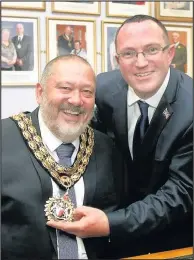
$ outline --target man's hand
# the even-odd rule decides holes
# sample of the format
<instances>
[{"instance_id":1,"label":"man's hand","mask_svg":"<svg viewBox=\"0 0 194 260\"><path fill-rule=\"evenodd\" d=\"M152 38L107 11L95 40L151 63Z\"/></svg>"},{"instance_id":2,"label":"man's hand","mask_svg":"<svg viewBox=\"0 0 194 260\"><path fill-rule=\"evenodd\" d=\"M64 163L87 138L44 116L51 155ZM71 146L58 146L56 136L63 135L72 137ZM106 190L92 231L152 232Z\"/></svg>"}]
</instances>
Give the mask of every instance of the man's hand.
<instances>
[{"instance_id":1,"label":"man's hand","mask_svg":"<svg viewBox=\"0 0 194 260\"><path fill-rule=\"evenodd\" d=\"M102 211L98 209L90 207L82 206L83 207L76 208L74 213L74 217L75 221L73 222L58 221L54 221L52 220L47 222L47 225L64 231L68 233L73 234L81 238L92 237L108 236L110 232L108 219L105 213Z\"/></svg>"}]
</instances>

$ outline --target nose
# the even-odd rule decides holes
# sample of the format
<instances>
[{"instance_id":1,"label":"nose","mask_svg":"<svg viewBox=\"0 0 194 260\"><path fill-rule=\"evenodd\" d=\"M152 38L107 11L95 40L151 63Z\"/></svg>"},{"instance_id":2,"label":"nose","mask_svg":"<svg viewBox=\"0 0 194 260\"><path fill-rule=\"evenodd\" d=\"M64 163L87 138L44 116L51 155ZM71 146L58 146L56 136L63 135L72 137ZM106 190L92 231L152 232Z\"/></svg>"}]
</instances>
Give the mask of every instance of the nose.
<instances>
[{"instance_id":1,"label":"nose","mask_svg":"<svg viewBox=\"0 0 194 260\"><path fill-rule=\"evenodd\" d=\"M68 102L74 105L75 106L79 106L83 105L83 103L80 91L78 90L74 90L71 94L71 95L68 100Z\"/></svg>"},{"instance_id":2,"label":"nose","mask_svg":"<svg viewBox=\"0 0 194 260\"><path fill-rule=\"evenodd\" d=\"M148 60L145 58L144 53L140 52L141 53L137 53L136 62L136 66L139 67L144 67L148 65Z\"/></svg>"}]
</instances>

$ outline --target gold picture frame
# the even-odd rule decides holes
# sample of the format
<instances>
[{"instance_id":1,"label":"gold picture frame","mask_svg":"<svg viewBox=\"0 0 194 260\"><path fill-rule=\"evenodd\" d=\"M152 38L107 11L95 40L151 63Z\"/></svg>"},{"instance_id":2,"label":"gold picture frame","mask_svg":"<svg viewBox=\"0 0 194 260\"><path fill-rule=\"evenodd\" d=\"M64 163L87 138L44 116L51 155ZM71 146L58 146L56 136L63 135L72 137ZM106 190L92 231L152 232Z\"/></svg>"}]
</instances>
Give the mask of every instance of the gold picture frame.
<instances>
[{"instance_id":1,"label":"gold picture frame","mask_svg":"<svg viewBox=\"0 0 194 260\"><path fill-rule=\"evenodd\" d=\"M156 18L162 21L187 22L192 22L193 18L193 2L189 1L182 2L178 2L176 1L172 2L166 1L168 2L156 2L155 4L155 8Z\"/></svg>"},{"instance_id":2,"label":"gold picture frame","mask_svg":"<svg viewBox=\"0 0 194 260\"><path fill-rule=\"evenodd\" d=\"M115 45L114 41L115 39L115 35L117 30L123 22L124 21L107 20L109 21L102 21L101 24L101 29L102 33L101 40L102 51L101 49L102 57L102 71L105 72L110 71L116 69L118 69L118 66L115 57Z\"/></svg>"},{"instance_id":3,"label":"gold picture frame","mask_svg":"<svg viewBox=\"0 0 194 260\"><path fill-rule=\"evenodd\" d=\"M2 86L32 86L36 84L39 80L40 74L40 47L39 26L40 22L38 17L12 16L5 15L7 16L2 16L1 23L2 30L5 29L10 32L10 40L13 44L17 54L17 58L22 60L23 65L19 68L16 62L13 66L12 71L3 71L3 61L1 61L1 66ZM18 37L16 31L16 24L22 24L24 28L24 35L22 41L21 39L21 44L18 44ZM18 56L23 55L20 57Z\"/></svg>"},{"instance_id":4,"label":"gold picture frame","mask_svg":"<svg viewBox=\"0 0 194 260\"><path fill-rule=\"evenodd\" d=\"M125 17L125 18L136 15L137 14L143 14L147 15L151 14L151 3L150 3L147 1L132 1L107 1L106 4L106 16L109 17L121 17L119 18Z\"/></svg>"},{"instance_id":5,"label":"gold picture frame","mask_svg":"<svg viewBox=\"0 0 194 260\"><path fill-rule=\"evenodd\" d=\"M185 73L189 75L191 77L193 77L193 29L191 25L180 25L164 24L168 32L169 37L171 45L172 44L176 44L175 55L174 59L173 59L172 63L175 64L175 68L181 70ZM181 66L180 62L181 60L182 62L182 66ZM180 55L181 56L183 57L181 59ZM176 59L177 61L177 66L176 63ZM187 61L185 63L184 59L185 60ZM173 33L175 33L174 37ZM183 56L187 55L186 56L186 57Z\"/></svg>"},{"instance_id":6,"label":"gold picture frame","mask_svg":"<svg viewBox=\"0 0 194 260\"><path fill-rule=\"evenodd\" d=\"M42 2L29 2L25 1L21 2L16 2L2 1L1 4L2 9L16 9L23 10L38 11L36 10L41 11L45 11L46 9L46 2L40 1Z\"/></svg>"},{"instance_id":7,"label":"gold picture frame","mask_svg":"<svg viewBox=\"0 0 194 260\"><path fill-rule=\"evenodd\" d=\"M55 1L51 3L51 9L53 13L65 13L70 14L74 13L76 14L93 15L100 15L101 11L101 3L96 1L74 1L56 2Z\"/></svg>"},{"instance_id":8,"label":"gold picture frame","mask_svg":"<svg viewBox=\"0 0 194 260\"><path fill-rule=\"evenodd\" d=\"M90 63L96 73L97 66L96 68L96 21L93 19L77 19L71 18L47 17L47 62L56 57L56 56L73 53L74 49L74 41L80 41L81 47L85 52L87 61ZM71 31L72 31L67 44L65 43L64 38L64 32L66 27L70 27ZM66 46L62 46L62 44L66 44ZM76 54L80 56L82 55Z\"/></svg>"}]
</instances>

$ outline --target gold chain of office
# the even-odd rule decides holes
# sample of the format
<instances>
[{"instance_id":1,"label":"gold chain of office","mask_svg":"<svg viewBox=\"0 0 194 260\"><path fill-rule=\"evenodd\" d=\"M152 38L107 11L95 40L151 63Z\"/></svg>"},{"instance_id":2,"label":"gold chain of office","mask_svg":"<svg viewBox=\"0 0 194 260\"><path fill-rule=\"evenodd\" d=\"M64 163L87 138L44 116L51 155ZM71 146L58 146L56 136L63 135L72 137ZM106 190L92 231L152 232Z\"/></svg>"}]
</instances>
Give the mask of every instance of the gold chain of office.
<instances>
[{"instance_id":1,"label":"gold chain of office","mask_svg":"<svg viewBox=\"0 0 194 260\"><path fill-rule=\"evenodd\" d=\"M31 118L28 118L24 113L20 113L20 114L12 116L14 120L18 125L21 130L23 136L26 140L29 147L35 156L48 171L55 181L60 184L67 189L73 186L75 182L77 182L83 174L89 162L90 157L92 153L94 144L94 132L92 128L88 126L85 131L81 134L80 139L80 145L75 162L71 167L66 167L61 165L57 163L49 153L43 144L42 139L38 134L36 128L33 126Z\"/></svg>"}]
</instances>

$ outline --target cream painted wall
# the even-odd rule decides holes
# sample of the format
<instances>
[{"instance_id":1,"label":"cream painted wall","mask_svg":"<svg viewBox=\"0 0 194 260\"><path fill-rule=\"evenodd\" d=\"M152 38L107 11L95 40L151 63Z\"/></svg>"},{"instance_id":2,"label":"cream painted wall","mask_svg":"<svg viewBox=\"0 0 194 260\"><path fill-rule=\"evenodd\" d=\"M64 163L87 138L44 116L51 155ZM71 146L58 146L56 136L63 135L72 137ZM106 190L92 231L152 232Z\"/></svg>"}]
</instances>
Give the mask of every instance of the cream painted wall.
<instances>
[{"instance_id":1,"label":"cream painted wall","mask_svg":"<svg viewBox=\"0 0 194 260\"><path fill-rule=\"evenodd\" d=\"M96 36L97 58L97 74L101 72L101 55L98 53L101 53L101 21L106 20L106 21L121 20L121 18L112 18L106 17L105 2L101 2L101 15L99 16L71 14L67 14L51 13L51 3L46 1L46 11L42 12L38 11L31 11L9 10L2 10L2 15L5 16L7 15L31 17L39 17L40 21L40 49L41 53L40 56L40 60L41 72L46 64L46 16L53 17L57 17L61 18L64 17L81 18L81 17L90 19L88 18L96 19L96 32L97 38ZM35 90L34 86L20 86L22 87L14 86L11 87L7 86L2 86L2 90L1 95L2 96L1 109L2 112L1 117L4 118L22 111L31 111L36 108ZM150 3L152 4L151 13L153 16L155 15L154 10L154 3ZM166 24L174 24L169 22ZM180 23L181 24L185 25L184 23Z\"/></svg>"}]
</instances>

